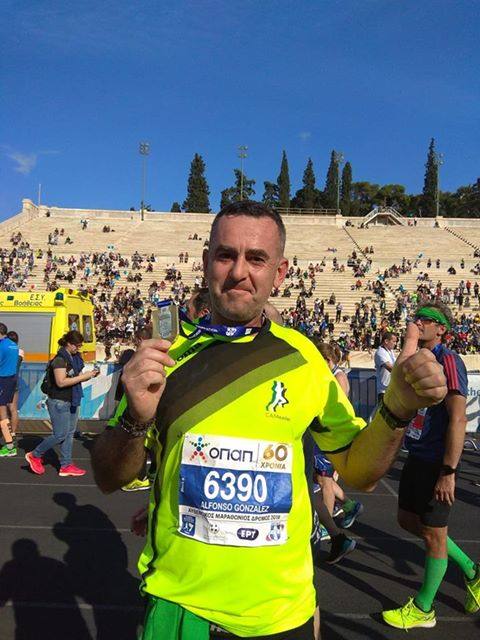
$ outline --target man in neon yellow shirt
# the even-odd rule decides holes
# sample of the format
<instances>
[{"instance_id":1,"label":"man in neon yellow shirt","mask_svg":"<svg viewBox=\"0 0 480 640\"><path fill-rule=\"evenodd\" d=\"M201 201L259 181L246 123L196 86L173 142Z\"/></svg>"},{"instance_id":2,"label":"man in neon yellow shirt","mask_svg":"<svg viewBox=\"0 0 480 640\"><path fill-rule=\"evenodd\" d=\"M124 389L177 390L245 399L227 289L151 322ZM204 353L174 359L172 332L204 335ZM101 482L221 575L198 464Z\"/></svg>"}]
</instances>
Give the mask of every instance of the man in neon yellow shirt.
<instances>
[{"instance_id":1,"label":"man in neon yellow shirt","mask_svg":"<svg viewBox=\"0 0 480 640\"><path fill-rule=\"evenodd\" d=\"M210 324L184 325L173 345L163 340L146 341L125 368L123 378L128 406L117 428L103 433L92 452L96 480L103 492L112 492L130 481L144 464L146 432L157 459L158 471L150 497L148 538L139 562L143 591L149 598L143 640L204 640L223 637L223 629L235 637L313 640L314 588L310 547L311 509L304 470L302 438L307 428L348 485L368 490L387 471L401 443L404 428L417 409L441 401L446 393L444 374L429 351L417 351L418 329L411 324L384 400L368 429L354 411L316 348L305 336L270 322L262 313L271 290L281 285L289 265L284 257L285 229L279 215L262 205L247 201L226 207L216 216L203 263L213 309Z\"/></svg>"}]
</instances>

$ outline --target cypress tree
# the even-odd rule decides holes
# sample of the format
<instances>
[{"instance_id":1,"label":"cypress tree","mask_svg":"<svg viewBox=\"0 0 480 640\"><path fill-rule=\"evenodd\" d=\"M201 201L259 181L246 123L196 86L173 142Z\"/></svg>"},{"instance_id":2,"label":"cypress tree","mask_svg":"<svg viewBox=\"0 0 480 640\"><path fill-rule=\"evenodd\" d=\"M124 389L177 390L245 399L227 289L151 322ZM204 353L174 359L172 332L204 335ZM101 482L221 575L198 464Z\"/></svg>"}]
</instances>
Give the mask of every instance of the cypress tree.
<instances>
[{"instance_id":1,"label":"cypress tree","mask_svg":"<svg viewBox=\"0 0 480 640\"><path fill-rule=\"evenodd\" d=\"M171 210L169 211L174 212L181 212L181 208L179 203L176 201L172 203Z\"/></svg>"},{"instance_id":2,"label":"cypress tree","mask_svg":"<svg viewBox=\"0 0 480 640\"><path fill-rule=\"evenodd\" d=\"M436 215L437 187L438 189L438 168L435 156L435 141L433 137L430 142L425 169L424 185L421 204L422 210L422 215L428 217L435 217Z\"/></svg>"},{"instance_id":3,"label":"cypress tree","mask_svg":"<svg viewBox=\"0 0 480 640\"><path fill-rule=\"evenodd\" d=\"M319 193L315 186L315 177L312 160L309 158L304 172L302 181L304 186L296 192L295 197L292 202L292 204L295 208L312 209L316 207L319 202Z\"/></svg>"},{"instance_id":4,"label":"cypress tree","mask_svg":"<svg viewBox=\"0 0 480 640\"><path fill-rule=\"evenodd\" d=\"M352 188L352 168L350 162L347 161L344 166L342 173L341 192L341 199L340 204L341 210L343 215L346 216L350 215L351 206Z\"/></svg>"},{"instance_id":5,"label":"cypress tree","mask_svg":"<svg viewBox=\"0 0 480 640\"><path fill-rule=\"evenodd\" d=\"M202 157L196 153L191 163L187 189L187 196L183 204L183 209L187 212L210 212L209 196L210 192L205 176L205 164Z\"/></svg>"},{"instance_id":6,"label":"cypress tree","mask_svg":"<svg viewBox=\"0 0 480 640\"><path fill-rule=\"evenodd\" d=\"M327 173L325 187L324 196L325 206L328 208L337 208L338 184L338 162L335 156L335 151L331 151L331 155L330 162Z\"/></svg>"},{"instance_id":7,"label":"cypress tree","mask_svg":"<svg viewBox=\"0 0 480 640\"><path fill-rule=\"evenodd\" d=\"M285 150L283 152L280 173L277 179L278 195L278 206L282 208L290 208L290 186L289 169L287 157Z\"/></svg>"}]
</instances>

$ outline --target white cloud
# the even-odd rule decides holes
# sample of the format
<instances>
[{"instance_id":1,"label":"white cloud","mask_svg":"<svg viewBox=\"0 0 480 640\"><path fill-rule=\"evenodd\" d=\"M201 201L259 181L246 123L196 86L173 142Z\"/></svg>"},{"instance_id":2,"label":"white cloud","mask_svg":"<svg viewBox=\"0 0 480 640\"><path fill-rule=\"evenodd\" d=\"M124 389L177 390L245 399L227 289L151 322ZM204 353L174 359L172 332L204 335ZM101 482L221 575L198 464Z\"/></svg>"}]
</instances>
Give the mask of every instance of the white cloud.
<instances>
[{"instance_id":1,"label":"white cloud","mask_svg":"<svg viewBox=\"0 0 480 640\"><path fill-rule=\"evenodd\" d=\"M23 175L29 175L36 166L39 158L42 155L55 155L59 153L59 151L53 150L43 150L36 152L29 152L25 153L18 151L7 145L0 145L0 149L3 150L5 156L7 157L15 163L13 170Z\"/></svg>"},{"instance_id":2,"label":"white cloud","mask_svg":"<svg viewBox=\"0 0 480 640\"><path fill-rule=\"evenodd\" d=\"M311 138L311 132L307 131L303 131L299 133L299 138L303 141L305 141Z\"/></svg>"},{"instance_id":3,"label":"white cloud","mask_svg":"<svg viewBox=\"0 0 480 640\"><path fill-rule=\"evenodd\" d=\"M24 175L29 175L32 170L36 165L38 157L37 153L24 153L14 151L5 153L8 157L16 163L16 165L14 168L15 171Z\"/></svg>"}]
</instances>

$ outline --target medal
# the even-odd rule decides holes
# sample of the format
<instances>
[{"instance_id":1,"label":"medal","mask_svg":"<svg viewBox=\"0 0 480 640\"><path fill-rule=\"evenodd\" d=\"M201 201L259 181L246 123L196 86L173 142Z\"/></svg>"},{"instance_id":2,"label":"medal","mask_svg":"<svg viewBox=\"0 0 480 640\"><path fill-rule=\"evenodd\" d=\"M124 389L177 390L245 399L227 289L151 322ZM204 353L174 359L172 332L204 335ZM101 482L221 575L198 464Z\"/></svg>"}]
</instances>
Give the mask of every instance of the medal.
<instances>
[{"instance_id":1,"label":"medal","mask_svg":"<svg viewBox=\"0 0 480 640\"><path fill-rule=\"evenodd\" d=\"M179 332L179 316L177 306L170 300L159 302L157 308L152 313L152 337L157 339L160 338L173 343Z\"/></svg>"}]
</instances>

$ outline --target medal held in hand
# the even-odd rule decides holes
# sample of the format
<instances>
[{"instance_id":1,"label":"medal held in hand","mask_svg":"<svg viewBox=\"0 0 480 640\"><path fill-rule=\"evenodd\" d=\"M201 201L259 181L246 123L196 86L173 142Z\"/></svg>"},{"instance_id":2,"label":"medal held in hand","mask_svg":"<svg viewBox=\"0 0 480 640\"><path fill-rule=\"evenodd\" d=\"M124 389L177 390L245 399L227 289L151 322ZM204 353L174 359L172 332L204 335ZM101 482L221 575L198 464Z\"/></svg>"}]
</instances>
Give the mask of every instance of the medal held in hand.
<instances>
[{"instance_id":1,"label":"medal held in hand","mask_svg":"<svg viewBox=\"0 0 480 640\"><path fill-rule=\"evenodd\" d=\"M160 338L173 343L179 332L179 320L178 307L171 301L167 300L159 303L157 308L152 313L152 338Z\"/></svg>"}]
</instances>

